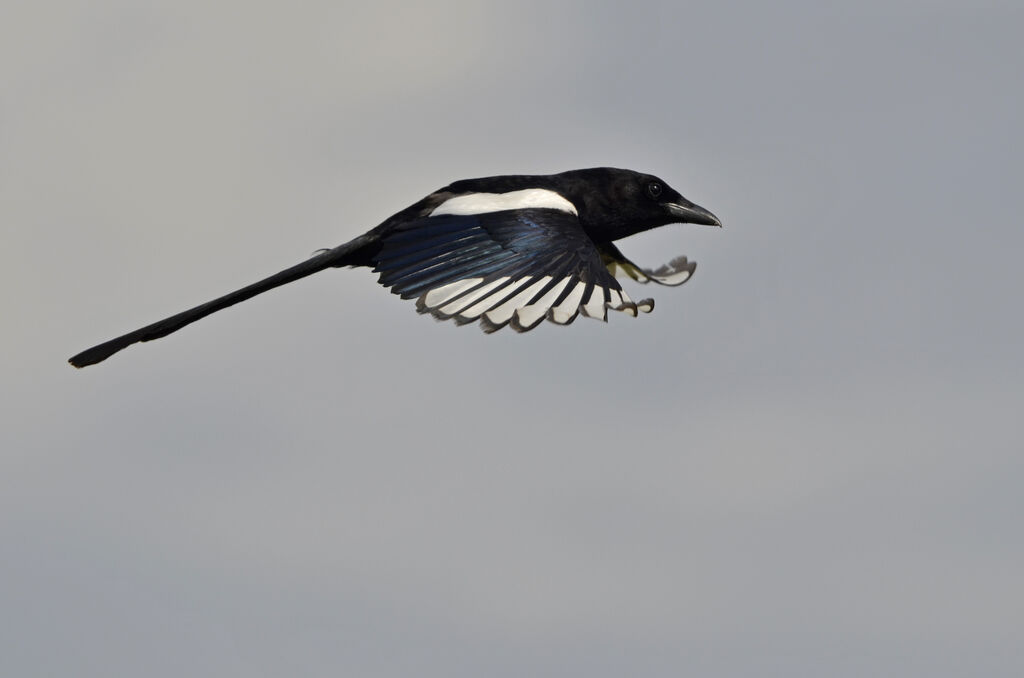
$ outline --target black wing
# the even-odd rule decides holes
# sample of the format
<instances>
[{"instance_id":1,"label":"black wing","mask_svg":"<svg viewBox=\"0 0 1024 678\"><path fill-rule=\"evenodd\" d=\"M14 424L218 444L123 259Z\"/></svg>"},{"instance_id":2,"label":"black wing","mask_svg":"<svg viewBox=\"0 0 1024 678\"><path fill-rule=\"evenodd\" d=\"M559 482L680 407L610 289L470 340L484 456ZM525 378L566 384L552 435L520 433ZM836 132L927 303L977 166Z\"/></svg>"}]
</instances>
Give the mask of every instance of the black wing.
<instances>
[{"instance_id":1,"label":"black wing","mask_svg":"<svg viewBox=\"0 0 1024 678\"><path fill-rule=\"evenodd\" d=\"M675 258L656 269L648 269L642 268L625 257L615 245L608 243L599 247L602 260L605 265L612 275L619 276L624 275L640 283L654 282L662 285L673 286L681 285L691 277L696 267L696 263L688 261L687 257L681 256Z\"/></svg>"},{"instance_id":2,"label":"black wing","mask_svg":"<svg viewBox=\"0 0 1024 678\"><path fill-rule=\"evenodd\" d=\"M479 320L484 331L490 333L510 324L517 331L531 330L546 318L560 325L572 322L580 314L606 320L608 308L634 315L652 310L654 301L631 302L602 261L599 251L583 231L576 216L557 209L514 209L471 215L440 215L413 220L382 236L380 252L374 257L375 271L380 273L380 283L406 299L417 298L417 310L462 324Z\"/></svg>"}]
</instances>

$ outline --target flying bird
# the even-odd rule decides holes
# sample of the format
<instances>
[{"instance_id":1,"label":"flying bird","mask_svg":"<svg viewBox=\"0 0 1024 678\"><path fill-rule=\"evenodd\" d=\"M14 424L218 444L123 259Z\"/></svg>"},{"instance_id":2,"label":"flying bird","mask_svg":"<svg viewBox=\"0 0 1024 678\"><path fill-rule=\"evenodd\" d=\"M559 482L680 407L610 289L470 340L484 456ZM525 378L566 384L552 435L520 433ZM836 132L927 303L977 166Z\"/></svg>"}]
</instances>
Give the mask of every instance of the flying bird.
<instances>
[{"instance_id":1,"label":"flying bird","mask_svg":"<svg viewBox=\"0 0 1024 678\"><path fill-rule=\"evenodd\" d=\"M372 267L380 283L405 299L416 299L417 311L460 324L476 322L489 334L509 324L519 332L531 330L546 319L562 326L570 323L579 315L606 320L608 309L635 315L653 310L654 300L631 301L615 278L624 276L641 283L680 285L692 275L696 264L680 256L656 270L641 268L626 258L612 242L671 222L722 226L715 214L689 201L657 177L620 168L590 168L549 175L506 175L456 181L434 192L350 242L320 252L305 261L251 285L86 350L68 359L77 368L98 363L132 344L161 338L199 319L274 288L331 267Z\"/></svg>"}]
</instances>

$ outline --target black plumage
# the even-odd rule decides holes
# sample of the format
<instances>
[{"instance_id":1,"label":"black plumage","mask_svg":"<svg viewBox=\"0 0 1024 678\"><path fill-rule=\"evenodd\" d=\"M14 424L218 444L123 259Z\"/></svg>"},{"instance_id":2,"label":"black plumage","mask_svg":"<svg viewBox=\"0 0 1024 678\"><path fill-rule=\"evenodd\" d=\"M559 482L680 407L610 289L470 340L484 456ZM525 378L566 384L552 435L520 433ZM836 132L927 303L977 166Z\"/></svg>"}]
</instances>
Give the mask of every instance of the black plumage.
<instances>
[{"instance_id":1,"label":"black plumage","mask_svg":"<svg viewBox=\"0 0 1024 678\"><path fill-rule=\"evenodd\" d=\"M629 261L612 242L669 223L679 222L721 226L716 216L689 201L657 177L622 169L594 168L549 175L508 175L456 181L396 214L362 236L244 288L79 353L68 361L77 368L97 363L131 344L163 337L207 315L274 288L330 267L367 266L379 274L380 283L405 299L416 298L418 311L462 324L477 321L487 333L508 325L521 332L531 329L546 319L558 324L570 324L579 314L605 319L608 309L635 314L653 309L653 300L631 301L614 277L622 274L637 281L677 285L689 279L695 265L682 256L656 270L643 269Z\"/></svg>"}]
</instances>

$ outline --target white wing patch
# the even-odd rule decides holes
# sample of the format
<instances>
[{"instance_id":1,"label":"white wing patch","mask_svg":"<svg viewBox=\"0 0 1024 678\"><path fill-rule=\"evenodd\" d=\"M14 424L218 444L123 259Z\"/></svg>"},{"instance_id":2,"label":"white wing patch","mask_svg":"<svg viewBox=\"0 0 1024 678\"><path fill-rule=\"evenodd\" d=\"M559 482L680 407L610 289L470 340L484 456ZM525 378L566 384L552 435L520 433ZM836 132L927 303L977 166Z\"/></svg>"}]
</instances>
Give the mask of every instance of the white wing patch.
<instances>
[{"instance_id":1,"label":"white wing patch","mask_svg":"<svg viewBox=\"0 0 1024 678\"><path fill-rule=\"evenodd\" d=\"M450 198L434 209L429 216L448 215L470 215L519 209L538 208L554 209L576 215L577 211L572 203L557 192L544 189L525 189L503 193L470 193Z\"/></svg>"},{"instance_id":2,"label":"white wing patch","mask_svg":"<svg viewBox=\"0 0 1024 678\"><path fill-rule=\"evenodd\" d=\"M472 306L458 314L465 319L476 319L497 305L502 301L508 297L508 295L529 282L530 276L516 281L506 286L499 286Z\"/></svg>"},{"instance_id":3,"label":"white wing patch","mask_svg":"<svg viewBox=\"0 0 1024 678\"><path fill-rule=\"evenodd\" d=\"M437 307L467 290L478 285L483 282L483 278L471 278L462 280L429 290L424 297L424 303L430 307Z\"/></svg>"},{"instance_id":4,"label":"white wing patch","mask_svg":"<svg viewBox=\"0 0 1024 678\"><path fill-rule=\"evenodd\" d=\"M687 281L692 275L695 267L694 263L688 261L686 256L673 258L675 259L653 271L645 271L648 277L660 284L670 286L675 286L680 285Z\"/></svg>"},{"instance_id":5,"label":"white wing patch","mask_svg":"<svg viewBox=\"0 0 1024 678\"><path fill-rule=\"evenodd\" d=\"M502 277L478 288L447 305L443 306L440 310L443 315L448 316L456 315L468 321L477 318L487 307L482 308L475 315L471 315L467 308L472 305L493 290L509 281L509 277ZM483 282L483 278L476 278L472 280L478 284Z\"/></svg>"},{"instance_id":6,"label":"white wing patch","mask_svg":"<svg viewBox=\"0 0 1024 678\"><path fill-rule=\"evenodd\" d=\"M586 316L592 318L597 318L603 320L607 319L605 296L608 289L594 284L589 300L580 307L581 312Z\"/></svg>"},{"instance_id":7,"label":"white wing patch","mask_svg":"<svg viewBox=\"0 0 1024 678\"><path fill-rule=\"evenodd\" d=\"M524 331L531 329L540 323L547 316L552 305L571 282L571 278L564 278L553 286L542 296L534 302L516 309L513 325L517 329Z\"/></svg>"},{"instance_id":8,"label":"white wing patch","mask_svg":"<svg viewBox=\"0 0 1024 678\"><path fill-rule=\"evenodd\" d=\"M538 280L499 305L484 313L485 318L496 325L503 325L509 322L516 310L529 304L532 299L542 290L551 279L549 275Z\"/></svg>"},{"instance_id":9,"label":"white wing patch","mask_svg":"<svg viewBox=\"0 0 1024 678\"><path fill-rule=\"evenodd\" d=\"M433 288L422 295L416 304L421 313L430 313L440 319L453 319L460 324L481 320L484 331L492 332L509 324L519 332L528 331L547 319L554 323L564 325L571 323L579 315L607 321L607 310L623 312L635 317L641 312L650 312L655 304L649 298L635 303L622 291L594 284L585 302L588 284L568 276L556 281L550 276L527 276L514 280L506 276L487 282L481 277L465 279Z\"/></svg>"},{"instance_id":10,"label":"white wing patch","mask_svg":"<svg viewBox=\"0 0 1024 678\"><path fill-rule=\"evenodd\" d=\"M677 286L683 284L692 276L696 266L695 262L689 262L686 256L679 256L656 269L643 269L627 260L605 259L606 268L616 277L627 277L644 284L652 282L668 286Z\"/></svg>"},{"instance_id":11,"label":"white wing patch","mask_svg":"<svg viewBox=\"0 0 1024 678\"><path fill-rule=\"evenodd\" d=\"M551 320L557 324L569 324L574 320L579 311L581 301L586 289L586 284L578 281L576 285L561 303L551 309L548 316Z\"/></svg>"}]
</instances>

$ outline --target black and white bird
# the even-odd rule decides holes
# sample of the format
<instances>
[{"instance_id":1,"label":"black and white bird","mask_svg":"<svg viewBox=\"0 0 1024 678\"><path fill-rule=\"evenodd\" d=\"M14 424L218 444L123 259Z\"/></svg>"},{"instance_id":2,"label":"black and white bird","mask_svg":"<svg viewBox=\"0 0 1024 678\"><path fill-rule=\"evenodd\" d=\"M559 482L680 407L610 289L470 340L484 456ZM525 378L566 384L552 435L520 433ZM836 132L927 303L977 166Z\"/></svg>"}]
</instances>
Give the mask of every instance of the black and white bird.
<instances>
[{"instance_id":1,"label":"black and white bird","mask_svg":"<svg viewBox=\"0 0 1024 678\"><path fill-rule=\"evenodd\" d=\"M691 202L655 176L616 168L592 168L547 175L508 175L455 181L394 215L364 235L246 287L81 352L68 360L76 368L100 362L130 345L163 337L201 318L259 294L327 268L349 266L371 267L379 276L379 282L404 299L416 299L417 311L460 324L478 322L485 332L493 332L507 325L518 331L528 331L546 319L564 326L580 315L607 320L608 309L634 315L653 310L654 300L631 301L615 278L621 275L642 283L681 284L691 277L696 265L681 256L656 270L643 269L627 259L612 242L671 222L722 226L715 214Z\"/></svg>"}]
</instances>

